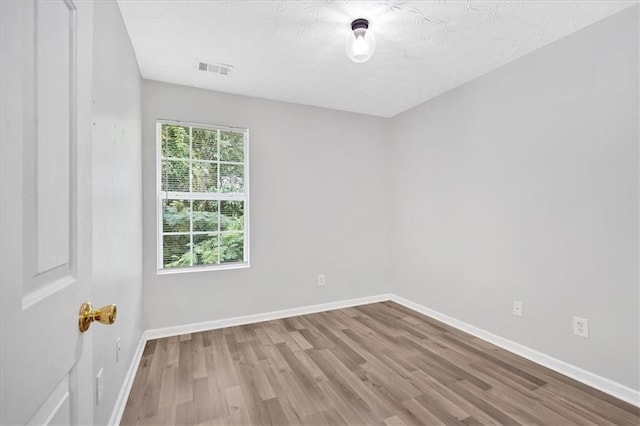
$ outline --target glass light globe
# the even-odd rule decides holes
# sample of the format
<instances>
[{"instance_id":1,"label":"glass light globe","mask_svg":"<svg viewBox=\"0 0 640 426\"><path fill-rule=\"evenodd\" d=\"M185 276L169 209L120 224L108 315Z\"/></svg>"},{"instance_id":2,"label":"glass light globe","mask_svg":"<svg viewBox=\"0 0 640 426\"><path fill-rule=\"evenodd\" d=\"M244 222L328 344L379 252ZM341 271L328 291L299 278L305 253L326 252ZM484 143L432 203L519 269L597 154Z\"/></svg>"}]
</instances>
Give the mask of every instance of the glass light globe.
<instances>
[{"instance_id":1,"label":"glass light globe","mask_svg":"<svg viewBox=\"0 0 640 426\"><path fill-rule=\"evenodd\" d=\"M346 54L353 62L360 63L365 62L370 59L375 51L376 44L374 34L368 27L368 21L363 19L359 19L352 22L352 31L348 33L345 45Z\"/></svg>"}]
</instances>

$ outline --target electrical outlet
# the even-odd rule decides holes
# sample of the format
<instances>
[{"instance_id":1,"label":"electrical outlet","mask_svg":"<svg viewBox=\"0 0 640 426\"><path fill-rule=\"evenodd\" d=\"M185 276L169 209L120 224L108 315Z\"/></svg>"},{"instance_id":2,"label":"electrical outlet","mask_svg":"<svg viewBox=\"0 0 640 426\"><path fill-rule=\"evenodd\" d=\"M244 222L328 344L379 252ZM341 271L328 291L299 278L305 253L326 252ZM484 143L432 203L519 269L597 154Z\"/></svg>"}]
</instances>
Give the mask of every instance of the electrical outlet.
<instances>
[{"instance_id":1,"label":"electrical outlet","mask_svg":"<svg viewBox=\"0 0 640 426\"><path fill-rule=\"evenodd\" d=\"M513 301L513 315L518 316L523 316L523 309L522 302L518 301Z\"/></svg>"},{"instance_id":2,"label":"electrical outlet","mask_svg":"<svg viewBox=\"0 0 640 426\"><path fill-rule=\"evenodd\" d=\"M116 354L115 359L117 364L119 361L119 357L121 349L121 339L119 336L116 340Z\"/></svg>"},{"instance_id":3,"label":"electrical outlet","mask_svg":"<svg viewBox=\"0 0 640 426\"><path fill-rule=\"evenodd\" d=\"M573 316L573 334L585 338L589 338L589 327L588 320L584 318L577 317Z\"/></svg>"},{"instance_id":4,"label":"electrical outlet","mask_svg":"<svg viewBox=\"0 0 640 426\"><path fill-rule=\"evenodd\" d=\"M325 275L323 274L318 274L317 279L317 285L320 286L324 286L325 284Z\"/></svg>"},{"instance_id":5,"label":"electrical outlet","mask_svg":"<svg viewBox=\"0 0 640 426\"><path fill-rule=\"evenodd\" d=\"M104 383L103 368L101 368L98 373L96 377L96 405L99 405L102 399L104 390Z\"/></svg>"}]
</instances>

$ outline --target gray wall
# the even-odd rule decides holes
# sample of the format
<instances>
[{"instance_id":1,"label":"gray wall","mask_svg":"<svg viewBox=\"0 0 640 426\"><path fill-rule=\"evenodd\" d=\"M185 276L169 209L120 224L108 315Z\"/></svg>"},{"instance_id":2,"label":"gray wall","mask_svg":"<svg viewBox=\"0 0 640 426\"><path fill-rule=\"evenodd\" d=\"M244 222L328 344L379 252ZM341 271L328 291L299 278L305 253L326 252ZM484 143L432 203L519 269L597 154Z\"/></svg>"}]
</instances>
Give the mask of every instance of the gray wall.
<instances>
[{"instance_id":1,"label":"gray wall","mask_svg":"<svg viewBox=\"0 0 640 426\"><path fill-rule=\"evenodd\" d=\"M392 159L394 207L391 217L394 292L413 301L638 390L639 386L638 186L638 11L636 6L511 63L392 119ZM572 336L572 316L583 316L590 321L590 339ZM511 314L513 300L523 301L523 318Z\"/></svg>"},{"instance_id":2,"label":"gray wall","mask_svg":"<svg viewBox=\"0 0 640 426\"><path fill-rule=\"evenodd\" d=\"M388 189L387 120L355 114L226 94L143 80L142 89L143 140L144 296L145 328L157 328L266 312L389 292L388 268L386 196ZM250 244L251 268L242 269L158 275L156 271L156 170L155 123L160 118L250 128ZM315 277L320 273L326 274L326 287L317 287Z\"/></svg>"},{"instance_id":3,"label":"gray wall","mask_svg":"<svg viewBox=\"0 0 640 426\"><path fill-rule=\"evenodd\" d=\"M142 236L140 230L142 225L141 184L141 82L136 59L117 5L114 1L102 1L94 3L94 47L93 122L93 274L92 301L98 306L115 302L119 308L117 320L112 326L94 325L91 329L94 341L94 376L102 367L105 383L103 400L94 410L95 424L105 424L109 418L142 333ZM116 364L116 340L120 336L122 349Z\"/></svg>"}]
</instances>

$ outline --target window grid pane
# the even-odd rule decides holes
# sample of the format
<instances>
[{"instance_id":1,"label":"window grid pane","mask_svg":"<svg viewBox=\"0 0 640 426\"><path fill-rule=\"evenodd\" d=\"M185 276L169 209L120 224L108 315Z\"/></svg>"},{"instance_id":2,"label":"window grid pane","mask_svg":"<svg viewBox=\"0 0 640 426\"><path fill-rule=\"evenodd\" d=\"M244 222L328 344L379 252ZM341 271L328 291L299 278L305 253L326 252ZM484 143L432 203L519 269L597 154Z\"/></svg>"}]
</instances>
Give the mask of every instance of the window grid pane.
<instances>
[{"instance_id":1,"label":"window grid pane","mask_svg":"<svg viewBox=\"0 0 640 426\"><path fill-rule=\"evenodd\" d=\"M193 209L193 220L194 226L191 232L214 232L219 230L218 224L219 220L219 206L220 202L217 200L194 200Z\"/></svg>"},{"instance_id":2,"label":"window grid pane","mask_svg":"<svg viewBox=\"0 0 640 426\"><path fill-rule=\"evenodd\" d=\"M164 268L178 268L192 265L191 264L190 234L184 235L169 235L163 237L163 264Z\"/></svg>"},{"instance_id":3,"label":"window grid pane","mask_svg":"<svg viewBox=\"0 0 640 426\"><path fill-rule=\"evenodd\" d=\"M207 234L194 235L194 261L196 266L207 265L215 265L219 264L219 239L217 233L211 233Z\"/></svg>"},{"instance_id":4,"label":"window grid pane","mask_svg":"<svg viewBox=\"0 0 640 426\"><path fill-rule=\"evenodd\" d=\"M219 167L218 163L192 162L192 187L191 192L201 192L214 193L218 192L218 181L217 177L219 174Z\"/></svg>"},{"instance_id":5,"label":"window grid pane","mask_svg":"<svg viewBox=\"0 0 640 426\"><path fill-rule=\"evenodd\" d=\"M190 224L191 211L190 213L191 208L189 200L180 200L168 199L162 201L163 209L163 233L189 233L191 230Z\"/></svg>"},{"instance_id":6,"label":"window grid pane","mask_svg":"<svg viewBox=\"0 0 640 426\"><path fill-rule=\"evenodd\" d=\"M167 191L184 192L189 191L189 180L190 169L188 160L162 160L162 190Z\"/></svg>"},{"instance_id":7,"label":"window grid pane","mask_svg":"<svg viewBox=\"0 0 640 426\"><path fill-rule=\"evenodd\" d=\"M193 159L204 161L219 161L218 148L218 130L213 130L192 128L192 147Z\"/></svg>"},{"instance_id":8,"label":"window grid pane","mask_svg":"<svg viewBox=\"0 0 640 426\"><path fill-rule=\"evenodd\" d=\"M189 158L189 143L188 139L189 132L189 128L184 126L168 126L163 124L161 133L162 155L163 158L173 158L185 160Z\"/></svg>"},{"instance_id":9,"label":"window grid pane","mask_svg":"<svg viewBox=\"0 0 640 426\"><path fill-rule=\"evenodd\" d=\"M221 258L220 262L223 263L237 262L242 261L244 250L244 242L243 233L239 232L228 232L220 234L220 254Z\"/></svg>"}]
</instances>

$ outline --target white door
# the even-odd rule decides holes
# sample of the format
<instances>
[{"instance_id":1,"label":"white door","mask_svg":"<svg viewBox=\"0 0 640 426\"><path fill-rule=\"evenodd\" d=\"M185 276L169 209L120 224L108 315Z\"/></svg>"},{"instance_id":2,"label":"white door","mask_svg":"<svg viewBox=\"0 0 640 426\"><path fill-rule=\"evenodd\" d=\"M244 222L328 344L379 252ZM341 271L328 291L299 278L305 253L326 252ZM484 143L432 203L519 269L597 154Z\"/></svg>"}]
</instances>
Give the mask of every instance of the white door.
<instances>
[{"instance_id":1,"label":"white door","mask_svg":"<svg viewBox=\"0 0 640 426\"><path fill-rule=\"evenodd\" d=\"M80 334L78 327L78 311L81 303L90 295L91 277L91 92L93 16L91 3L83 0L0 0L1 61L0 241L0 291L1 371L0 424L68 424L92 422L94 391L91 378L91 332Z\"/></svg>"}]
</instances>

